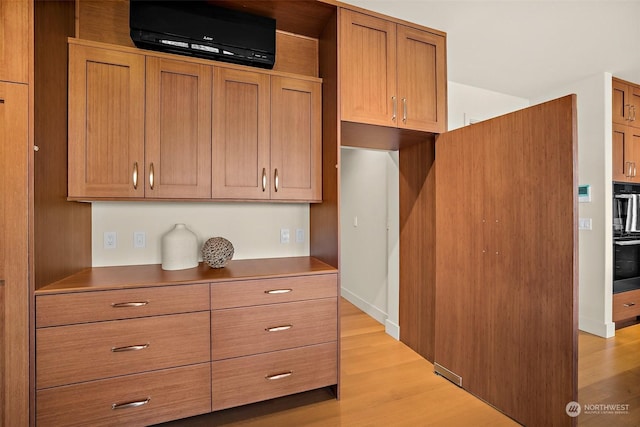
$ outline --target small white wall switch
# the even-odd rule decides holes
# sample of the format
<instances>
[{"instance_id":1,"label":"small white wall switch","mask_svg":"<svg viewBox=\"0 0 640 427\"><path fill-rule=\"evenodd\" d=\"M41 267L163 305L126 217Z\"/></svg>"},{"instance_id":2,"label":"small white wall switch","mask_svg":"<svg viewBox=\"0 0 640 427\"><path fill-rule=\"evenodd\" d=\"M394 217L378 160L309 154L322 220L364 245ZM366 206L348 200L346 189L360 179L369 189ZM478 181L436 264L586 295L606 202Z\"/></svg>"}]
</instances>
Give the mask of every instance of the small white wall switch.
<instances>
[{"instance_id":1,"label":"small white wall switch","mask_svg":"<svg viewBox=\"0 0 640 427\"><path fill-rule=\"evenodd\" d=\"M579 229L582 230L592 230L592 219L590 218L579 218Z\"/></svg>"},{"instance_id":2,"label":"small white wall switch","mask_svg":"<svg viewBox=\"0 0 640 427\"><path fill-rule=\"evenodd\" d=\"M305 239L305 234L303 229L296 229L296 243L303 243Z\"/></svg>"},{"instance_id":3,"label":"small white wall switch","mask_svg":"<svg viewBox=\"0 0 640 427\"><path fill-rule=\"evenodd\" d=\"M354 216L353 221L353 225L354 227L358 227L358 217L356 216Z\"/></svg>"},{"instance_id":4,"label":"small white wall switch","mask_svg":"<svg viewBox=\"0 0 640 427\"><path fill-rule=\"evenodd\" d=\"M134 232L134 248L145 248L146 246L146 233L144 232Z\"/></svg>"},{"instance_id":5,"label":"small white wall switch","mask_svg":"<svg viewBox=\"0 0 640 427\"><path fill-rule=\"evenodd\" d=\"M282 244L289 243L290 241L290 230L288 229L281 229L280 232L280 241Z\"/></svg>"},{"instance_id":6,"label":"small white wall switch","mask_svg":"<svg viewBox=\"0 0 640 427\"><path fill-rule=\"evenodd\" d=\"M108 231L110 232L104 232L104 237L103 244L105 249L113 249L117 248L117 233L112 231Z\"/></svg>"}]
</instances>

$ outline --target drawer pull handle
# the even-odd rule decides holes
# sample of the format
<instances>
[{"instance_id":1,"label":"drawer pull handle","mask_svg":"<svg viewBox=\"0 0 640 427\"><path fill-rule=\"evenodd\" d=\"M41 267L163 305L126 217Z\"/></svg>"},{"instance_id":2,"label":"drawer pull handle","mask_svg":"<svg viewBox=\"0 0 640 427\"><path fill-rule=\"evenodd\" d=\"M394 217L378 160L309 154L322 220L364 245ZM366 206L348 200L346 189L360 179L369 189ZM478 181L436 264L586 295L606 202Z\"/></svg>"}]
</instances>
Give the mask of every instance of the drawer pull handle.
<instances>
[{"instance_id":1,"label":"drawer pull handle","mask_svg":"<svg viewBox=\"0 0 640 427\"><path fill-rule=\"evenodd\" d=\"M148 342L147 344L118 347L112 347L111 350L113 352L118 352L135 351L142 350L147 348L151 345Z\"/></svg>"},{"instance_id":2,"label":"drawer pull handle","mask_svg":"<svg viewBox=\"0 0 640 427\"><path fill-rule=\"evenodd\" d=\"M634 302L630 302L632 303L626 303L625 302L624 307L632 307L636 305Z\"/></svg>"},{"instance_id":3,"label":"drawer pull handle","mask_svg":"<svg viewBox=\"0 0 640 427\"><path fill-rule=\"evenodd\" d=\"M272 290L269 290L263 291L267 294L281 294L288 293L292 291L292 289L276 289Z\"/></svg>"},{"instance_id":4,"label":"drawer pull handle","mask_svg":"<svg viewBox=\"0 0 640 427\"><path fill-rule=\"evenodd\" d=\"M114 308L120 308L135 307L139 307L148 305L150 303L147 301L144 301L140 302L129 302L117 303L113 303L110 305Z\"/></svg>"},{"instance_id":5,"label":"drawer pull handle","mask_svg":"<svg viewBox=\"0 0 640 427\"><path fill-rule=\"evenodd\" d=\"M146 399L138 401L135 401L123 403L116 403L112 404L112 410L123 409L139 407L144 405L150 402L150 397L147 397Z\"/></svg>"},{"instance_id":6,"label":"drawer pull handle","mask_svg":"<svg viewBox=\"0 0 640 427\"><path fill-rule=\"evenodd\" d=\"M293 325L281 325L283 326L279 326L267 328L266 327L265 331L270 332L275 332L287 330L292 328Z\"/></svg>"},{"instance_id":7,"label":"drawer pull handle","mask_svg":"<svg viewBox=\"0 0 640 427\"><path fill-rule=\"evenodd\" d=\"M294 373L291 371L286 371L288 372L278 373L280 374L269 375L265 376L266 379L270 381L273 380L277 380L285 378L290 376Z\"/></svg>"}]
</instances>

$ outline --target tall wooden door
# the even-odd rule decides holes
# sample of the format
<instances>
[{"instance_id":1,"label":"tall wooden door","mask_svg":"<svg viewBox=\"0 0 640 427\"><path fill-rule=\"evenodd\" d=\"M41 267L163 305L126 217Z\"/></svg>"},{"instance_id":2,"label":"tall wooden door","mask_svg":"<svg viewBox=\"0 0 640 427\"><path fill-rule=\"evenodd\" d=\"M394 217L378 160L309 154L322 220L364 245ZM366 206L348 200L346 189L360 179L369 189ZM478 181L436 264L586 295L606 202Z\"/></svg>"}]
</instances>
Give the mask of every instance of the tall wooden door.
<instances>
[{"instance_id":1,"label":"tall wooden door","mask_svg":"<svg viewBox=\"0 0 640 427\"><path fill-rule=\"evenodd\" d=\"M322 170L321 97L321 84L317 82L277 76L271 76L271 170L272 176L271 199L283 200L322 201Z\"/></svg>"},{"instance_id":2,"label":"tall wooden door","mask_svg":"<svg viewBox=\"0 0 640 427\"><path fill-rule=\"evenodd\" d=\"M575 95L562 98L441 135L437 138L436 189L436 316L435 361L437 371L524 425L565 426L575 425L575 419L566 414L566 404L577 399L577 171Z\"/></svg>"},{"instance_id":3,"label":"tall wooden door","mask_svg":"<svg viewBox=\"0 0 640 427\"><path fill-rule=\"evenodd\" d=\"M269 149L270 127L270 78L268 74L215 67L214 72L214 92L212 168L212 194L214 198L245 199L268 199L270 195L270 178Z\"/></svg>"},{"instance_id":4,"label":"tall wooden door","mask_svg":"<svg viewBox=\"0 0 640 427\"><path fill-rule=\"evenodd\" d=\"M144 89L145 66L144 56L98 48L69 44L69 196L74 198L91 197L144 197L144 183L142 178L144 167Z\"/></svg>"},{"instance_id":5,"label":"tall wooden door","mask_svg":"<svg viewBox=\"0 0 640 427\"><path fill-rule=\"evenodd\" d=\"M211 105L212 67L206 65L187 63L152 57L147 57L146 64L145 177L145 198L211 198Z\"/></svg>"},{"instance_id":6,"label":"tall wooden door","mask_svg":"<svg viewBox=\"0 0 640 427\"><path fill-rule=\"evenodd\" d=\"M0 425L27 425L29 410L29 264L30 257L29 230L30 191L29 184L29 158L30 152L28 123L28 85L0 82Z\"/></svg>"}]
</instances>

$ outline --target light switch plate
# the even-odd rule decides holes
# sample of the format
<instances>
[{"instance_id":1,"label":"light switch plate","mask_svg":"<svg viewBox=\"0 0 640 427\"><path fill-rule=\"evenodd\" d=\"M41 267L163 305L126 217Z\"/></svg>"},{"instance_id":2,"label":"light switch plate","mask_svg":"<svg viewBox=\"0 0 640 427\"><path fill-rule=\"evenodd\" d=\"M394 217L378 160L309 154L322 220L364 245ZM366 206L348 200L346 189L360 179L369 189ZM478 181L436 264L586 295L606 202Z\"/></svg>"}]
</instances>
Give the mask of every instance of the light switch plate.
<instances>
[{"instance_id":1,"label":"light switch plate","mask_svg":"<svg viewBox=\"0 0 640 427\"><path fill-rule=\"evenodd\" d=\"M283 244L289 243L290 241L290 230L288 229L281 229L280 232L280 242Z\"/></svg>"}]
</instances>

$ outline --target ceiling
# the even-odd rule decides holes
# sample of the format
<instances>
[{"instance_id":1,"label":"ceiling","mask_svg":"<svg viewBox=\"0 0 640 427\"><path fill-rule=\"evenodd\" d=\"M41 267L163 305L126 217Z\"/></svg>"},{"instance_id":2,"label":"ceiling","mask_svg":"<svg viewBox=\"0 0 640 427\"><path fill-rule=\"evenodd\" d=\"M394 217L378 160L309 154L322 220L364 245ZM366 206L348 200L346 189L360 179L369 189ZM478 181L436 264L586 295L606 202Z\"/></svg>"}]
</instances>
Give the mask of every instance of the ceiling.
<instances>
[{"instance_id":1,"label":"ceiling","mask_svg":"<svg viewBox=\"0 0 640 427\"><path fill-rule=\"evenodd\" d=\"M447 32L447 64L449 81L495 91L532 100L543 96L546 92L600 73L609 72L619 78L640 83L640 0L508 0L494 1L472 0L463 1L451 0L347 0L343 2Z\"/></svg>"}]
</instances>

